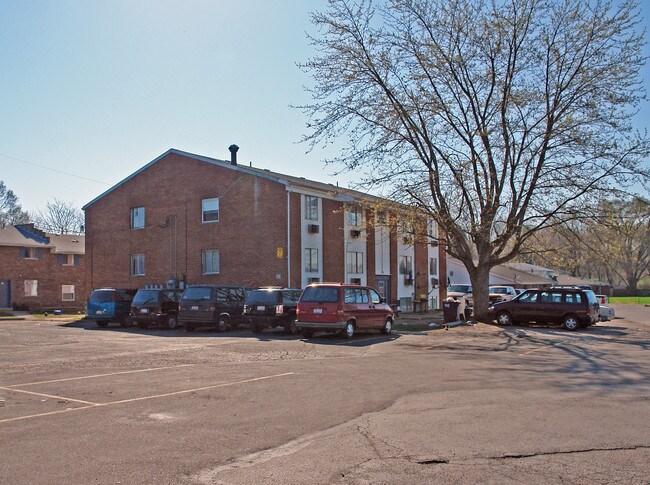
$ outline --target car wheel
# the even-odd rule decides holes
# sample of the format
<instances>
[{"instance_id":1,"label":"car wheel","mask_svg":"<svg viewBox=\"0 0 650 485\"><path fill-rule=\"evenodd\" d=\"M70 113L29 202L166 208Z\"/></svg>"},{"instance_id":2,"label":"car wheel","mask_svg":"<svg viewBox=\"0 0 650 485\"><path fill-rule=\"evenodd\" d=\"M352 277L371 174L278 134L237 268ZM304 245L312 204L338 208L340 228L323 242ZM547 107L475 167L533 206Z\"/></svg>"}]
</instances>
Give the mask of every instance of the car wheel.
<instances>
[{"instance_id":1,"label":"car wheel","mask_svg":"<svg viewBox=\"0 0 650 485\"><path fill-rule=\"evenodd\" d=\"M133 326L134 322L132 319L128 318L127 318L120 322L120 325L123 327L129 327Z\"/></svg>"},{"instance_id":2,"label":"car wheel","mask_svg":"<svg viewBox=\"0 0 650 485\"><path fill-rule=\"evenodd\" d=\"M349 339L353 337L355 329L354 327L354 323L352 321L348 321L345 326L344 328L341 332L341 334L344 338Z\"/></svg>"},{"instance_id":3,"label":"car wheel","mask_svg":"<svg viewBox=\"0 0 650 485\"><path fill-rule=\"evenodd\" d=\"M217 330L220 332L224 332L228 330L228 321L226 317L222 316L220 316L217 322Z\"/></svg>"},{"instance_id":4,"label":"car wheel","mask_svg":"<svg viewBox=\"0 0 650 485\"><path fill-rule=\"evenodd\" d=\"M138 323L137 321L137 326L142 329L146 329L148 327L148 323L143 321L139 321Z\"/></svg>"},{"instance_id":5,"label":"car wheel","mask_svg":"<svg viewBox=\"0 0 650 485\"><path fill-rule=\"evenodd\" d=\"M304 337L308 339L313 337L314 331L312 330L302 330L302 332L301 332Z\"/></svg>"},{"instance_id":6,"label":"car wheel","mask_svg":"<svg viewBox=\"0 0 650 485\"><path fill-rule=\"evenodd\" d=\"M251 329L254 334L261 334L263 331L263 327L259 325L255 324L253 324L252 326L251 324Z\"/></svg>"},{"instance_id":7,"label":"car wheel","mask_svg":"<svg viewBox=\"0 0 650 485\"><path fill-rule=\"evenodd\" d=\"M563 322L563 327L568 330L573 331L577 330L580 326L580 322L579 321L575 315L570 314L565 316Z\"/></svg>"},{"instance_id":8,"label":"car wheel","mask_svg":"<svg viewBox=\"0 0 650 485\"><path fill-rule=\"evenodd\" d=\"M502 311L497 314L497 321L499 325L508 326L512 325L513 323L512 317L509 313L505 311Z\"/></svg>"},{"instance_id":9,"label":"car wheel","mask_svg":"<svg viewBox=\"0 0 650 485\"><path fill-rule=\"evenodd\" d=\"M108 323L109 322L103 321L97 321L96 324L100 327L105 328L103 327L107 327Z\"/></svg>"},{"instance_id":10,"label":"car wheel","mask_svg":"<svg viewBox=\"0 0 650 485\"><path fill-rule=\"evenodd\" d=\"M166 324L166 328L170 330L175 330L178 326L178 320L176 315L170 315L167 317Z\"/></svg>"},{"instance_id":11,"label":"car wheel","mask_svg":"<svg viewBox=\"0 0 650 485\"><path fill-rule=\"evenodd\" d=\"M381 331L383 334L387 335L391 334L392 330L392 321L391 319L387 319Z\"/></svg>"},{"instance_id":12,"label":"car wheel","mask_svg":"<svg viewBox=\"0 0 650 485\"><path fill-rule=\"evenodd\" d=\"M189 323L185 323L184 327L186 332L192 332L196 329L195 328L194 324Z\"/></svg>"},{"instance_id":13,"label":"car wheel","mask_svg":"<svg viewBox=\"0 0 650 485\"><path fill-rule=\"evenodd\" d=\"M291 319L287 321L283 325L285 333L293 335L295 335L297 332L296 324L294 319Z\"/></svg>"}]
</instances>

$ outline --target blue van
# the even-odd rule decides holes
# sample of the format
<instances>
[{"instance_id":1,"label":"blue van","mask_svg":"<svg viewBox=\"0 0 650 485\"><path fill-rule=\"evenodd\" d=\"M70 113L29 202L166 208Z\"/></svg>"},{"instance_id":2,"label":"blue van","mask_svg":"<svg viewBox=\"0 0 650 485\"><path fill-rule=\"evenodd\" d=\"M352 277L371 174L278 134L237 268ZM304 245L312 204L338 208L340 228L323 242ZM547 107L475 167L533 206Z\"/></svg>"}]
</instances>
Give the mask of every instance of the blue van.
<instances>
[{"instance_id":1,"label":"blue van","mask_svg":"<svg viewBox=\"0 0 650 485\"><path fill-rule=\"evenodd\" d=\"M106 288L93 290L88 301L86 311L86 319L95 320L98 326L105 327L111 322L118 322L123 326L129 326L133 323L129 316L130 309L133 298L137 290L133 289L119 289Z\"/></svg>"}]
</instances>

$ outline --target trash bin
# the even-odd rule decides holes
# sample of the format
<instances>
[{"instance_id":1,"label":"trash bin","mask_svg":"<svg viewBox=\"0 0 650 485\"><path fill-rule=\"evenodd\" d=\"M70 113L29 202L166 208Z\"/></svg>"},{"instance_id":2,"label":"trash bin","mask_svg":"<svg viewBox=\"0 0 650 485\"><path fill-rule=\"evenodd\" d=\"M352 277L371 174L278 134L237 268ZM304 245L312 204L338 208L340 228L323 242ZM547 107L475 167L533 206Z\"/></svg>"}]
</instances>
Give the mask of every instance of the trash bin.
<instances>
[{"instance_id":1,"label":"trash bin","mask_svg":"<svg viewBox=\"0 0 650 485\"><path fill-rule=\"evenodd\" d=\"M449 323L454 322L458 320L458 310L460 303L459 301L443 301L443 308L444 322Z\"/></svg>"}]
</instances>

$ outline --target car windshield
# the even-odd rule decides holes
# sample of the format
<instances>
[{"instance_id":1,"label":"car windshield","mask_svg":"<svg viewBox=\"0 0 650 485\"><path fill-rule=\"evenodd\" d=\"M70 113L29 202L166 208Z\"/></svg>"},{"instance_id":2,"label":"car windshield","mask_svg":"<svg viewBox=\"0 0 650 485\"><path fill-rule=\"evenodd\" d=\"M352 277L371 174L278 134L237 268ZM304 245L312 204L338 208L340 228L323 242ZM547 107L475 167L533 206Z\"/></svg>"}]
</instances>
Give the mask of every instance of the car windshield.
<instances>
[{"instance_id":1,"label":"car windshield","mask_svg":"<svg viewBox=\"0 0 650 485\"><path fill-rule=\"evenodd\" d=\"M188 287L183 294L182 300L186 301L187 300L209 300L211 296L211 288L207 287Z\"/></svg>"},{"instance_id":2,"label":"car windshield","mask_svg":"<svg viewBox=\"0 0 650 485\"><path fill-rule=\"evenodd\" d=\"M248 295L246 299L246 304L250 305L257 304L277 304L279 300L280 292L276 291L262 290L252 290Z\"/></svg>"},{"instance_id":3,"label":"car windshield","mask_svg":"<svg viewBox=\"0 0 650 485\"><path fill-rule=\"evenodd\" d=\"M154 302L157 302L160 294L157 290L138 290L132 302L134 305L143 304Z\"/></svg>"},{"instance_id":4,"label":"car windshield","mask_svg":"<svg viewBox=\"0 0 650 485\"><path fill-rule=\"evenodd\" d=\"M304 291L301 297L301 302L309 302L332 303L336 303L338 300L338 288L334 287L307 287Z\"/></svg>"},{"instance_id":5,"label":"car windshield","mask_svg":"<svg viewBox=\"0 0 650 485\"><path fill-rule=\"evenodd\" d=\"M451 285L446 289L450 292L468 293L472 293L472 289L471 285Z\"/></svg>"},{"instance_id":6,"label":"car windshield","mask_svg":"<svg viewBox=\"0 0 650 485\"><path fill-rule=\"evenodd\" d=\"M504 287L493 287L489 288L490 293L501 294L505 294L507 293L507 289Z\"/></svg>"}]
</instances>

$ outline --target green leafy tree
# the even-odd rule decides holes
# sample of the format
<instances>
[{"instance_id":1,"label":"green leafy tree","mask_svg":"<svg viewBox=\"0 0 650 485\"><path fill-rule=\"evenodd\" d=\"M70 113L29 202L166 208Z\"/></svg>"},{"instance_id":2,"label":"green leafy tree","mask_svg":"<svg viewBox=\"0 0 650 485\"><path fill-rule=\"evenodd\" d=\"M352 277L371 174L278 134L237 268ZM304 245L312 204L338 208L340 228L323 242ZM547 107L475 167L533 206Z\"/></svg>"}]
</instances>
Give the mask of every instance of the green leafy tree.
<instances>
[{"instance_id":1,"label":"green leafy tree","mask_svg":"<svg viewBox=\"0 0 650 485\"><path fill-rule=\"evenodd\" d=\"M646 59L642 56L643 32L639 27L639 6L635 1L535 0L389 0L375 4L370 0L329 0L325 10L311 14L318 31L310 40L319 54L300 66L313 77L312 104L300 107L309 115L308 132L303 139L313 148L336 140L345 144L340 156L328 161L367 175L363 186L415 207L435 220L444 233L448 253L464 262L474 287L475 313L482 319L488 308L488 283L490 267L512 260L537 231L580 217L598 195L649 177L642 161L648 150L648 139L632 131L630 120L644 94L639 72Z\"/></svg>"}]
</instances>

